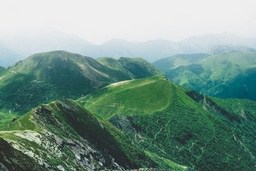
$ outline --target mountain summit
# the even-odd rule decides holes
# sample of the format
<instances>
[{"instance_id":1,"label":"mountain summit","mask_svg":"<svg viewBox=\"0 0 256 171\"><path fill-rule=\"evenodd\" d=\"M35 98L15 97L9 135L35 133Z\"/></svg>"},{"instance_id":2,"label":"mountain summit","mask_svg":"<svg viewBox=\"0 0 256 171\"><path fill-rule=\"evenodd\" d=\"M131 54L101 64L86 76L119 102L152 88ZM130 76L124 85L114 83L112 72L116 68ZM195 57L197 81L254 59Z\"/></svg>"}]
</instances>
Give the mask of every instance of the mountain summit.
<instances>
[{"instance_id":1,"label":"mountain summit","mask_svg":"<svg viewBox=\"0 0 256 171\"><path fill-rule=\"evenodd\" d=\"M51 100L62 98L76 98L87 94L90 92L113 82L151 76L157 73L151 64L142 59L122 58L118 60L112 59L120 64L120 68L112 68L99 62L92 58L83 56L76 54L63 51L55 51L51 52L43 53L33 55L24 60L17 63L3 72L1 77L0 88L0 96L1 100L0 104L0 108L5 108L6 110L21 111L25 111L34 107L42 102L47 102ZM137 64L134 60L138 61Z\"/></svg>"}]
</instances>

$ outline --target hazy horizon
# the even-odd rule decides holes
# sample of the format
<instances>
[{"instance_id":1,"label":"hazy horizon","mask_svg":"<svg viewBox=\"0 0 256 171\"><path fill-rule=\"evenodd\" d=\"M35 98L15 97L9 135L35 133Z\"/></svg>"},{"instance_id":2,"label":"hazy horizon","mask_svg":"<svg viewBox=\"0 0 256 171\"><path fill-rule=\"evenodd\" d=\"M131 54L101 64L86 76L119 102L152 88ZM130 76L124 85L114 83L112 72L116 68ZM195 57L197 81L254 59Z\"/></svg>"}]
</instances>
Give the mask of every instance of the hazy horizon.
<instances>
[{"instance_id":1,"label":"hazy horizon","mask_svg":"<svg viewBox=\"0 0 256 171\"><path fill-rule=\"evenodd\" d=\"M113 39L119 39L142 42L160 39L168 40L176 42L192 36L198 36L206 34L225 33L231 33L241 37L252 38L256 38L256 13L254 9L256 5L256 1L250 0L241 1L237 0L216 1L196 0L192 2L187 2L184 0L175 0L170 2L166 0L154 1L148 1L144 0L138 1L133 0L127 1L114 0L104 1L99 0L93 1L82 0L68 1L52 1L48 0L42 1L25 0L21 1L10 0L2 3L0 7L0 23L1 21L0 35L5 36L9 34L23 34L22 31L27 30L45 30L52 29L75 35L88 41L95 44L100 44Z\"/></svg>"},{"instance_id":2,"label":"hazy horizon","mask_svg":"<svg viewBox=\"0 0 256 171\"><path fill-rule=\"evenodd\" d=\"M230 32L210 32L199 34L189 35L189 36L178 39L166 38L154 38L150 39L134 40L122 38L114 37L112 37L108 39L100 41L93 41L75 33L66 32L58 29L52 28L43 28L45 29L39 28L28 28L26 29L21 29L15 32L14 31L4 32L0 32L0 40L11 40L18 38L23 39L32 39L45 38L47 39L56 36L56 35L73 38L75 38L86 41L90 44L93 45L101 45L111 41L115 41L115 40L119 41L123 41L133 43L142 43L154 41L169 41L175 43L179 43L185 40L187 40L193 38L201 37L206 36L206 37L213 36L218 36L221 38L229 36L230 37L239 37L239 38L255 40L256 36L246 37L248 36L243 36Z\"/></svg>"}]
</instances>

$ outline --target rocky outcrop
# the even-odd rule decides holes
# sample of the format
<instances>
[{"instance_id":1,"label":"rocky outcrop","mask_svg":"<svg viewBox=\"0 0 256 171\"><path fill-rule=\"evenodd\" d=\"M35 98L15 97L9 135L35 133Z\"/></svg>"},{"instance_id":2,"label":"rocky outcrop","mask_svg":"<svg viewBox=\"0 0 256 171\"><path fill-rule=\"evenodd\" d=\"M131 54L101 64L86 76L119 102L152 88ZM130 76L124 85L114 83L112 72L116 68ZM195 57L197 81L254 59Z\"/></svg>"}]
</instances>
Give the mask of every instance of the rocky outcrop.
<instances>
[{"instance_id":1,"label":"rocky outcrop","mask_svg":"<svg viewBox=\"0 0 256 171\"><path fill-rule=\"evenodd\" d=\"M47 105L42 105L36 108L26 115L15 120L9 126L9 130L5 131L0 131L0 135L6 139L5 144L11 150L17 151L17 154L25 156L21 161L17 155L14 155L11 159L0 161L0 167L4 170L11 170L7 164L14 162L18 162L18 164L13 166L13 168L23 171L23 165L27 164L28 170L38 170L35 166L49 170L84 170L88 171L99 170L114 170L137 169L146 166L155 166L155 164L141 151L122 139L126 139L115 127L109 126L109 123L101 121L73 101L69 100L64 100L51 103ZM1 144L0 153L9 154ZM20 166L19 162L25 162L25 163Z\"/></svg>"},{"instance_id":2,"label":"rocky outcrop","mask_svg":"<svg viewBox=\"0 0 256 171\"><path fill-rule=\"evenodd\" d=\"M3 171L17 171L15 170L22 171L34 170L41 171L46 171L46 169L42 166L40 165L36 162L30 157L15 149L6 141L1 138L0 139L0 170Z\"/></svg>"}]
</instances>

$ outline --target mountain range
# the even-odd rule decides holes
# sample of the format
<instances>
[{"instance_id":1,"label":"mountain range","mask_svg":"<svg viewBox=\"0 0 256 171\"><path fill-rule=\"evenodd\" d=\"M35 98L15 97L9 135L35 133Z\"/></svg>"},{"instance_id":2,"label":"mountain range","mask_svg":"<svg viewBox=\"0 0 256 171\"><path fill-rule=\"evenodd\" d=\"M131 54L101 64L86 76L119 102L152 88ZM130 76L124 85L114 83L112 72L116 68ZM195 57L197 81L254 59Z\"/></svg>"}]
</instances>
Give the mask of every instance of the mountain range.
<instances>
[{"instance_id":1,"label":"mountain range","mask_svg":"<svg viewBox=\"0 0 256 171\"><path fill-rule=\"evenodd\" d=\"M205 94L225 98L241 98L255 100L256 98L256 94L254 86L256 82L255 78L256 56L256 52L254 49L246 48L222 48L217 50L212 54L190 54L182 55L184 54L177 55L170 57L161 59L153 63L155 67L159 68L160 70L164 72L169 79L182 86L196 91Z\"/></svg>"},{"instance_id":2,"label":"mountain range","mask_svg":"<svg viewBox=\"0 0 256 171\"><path fill-rule=\"evenodd\" d=\"M52 51L54 52L42 53L33 55L24 60L17 63L3 72L1 77L0 88L0 109L4 109L9 111L26 111L39 104L44 102L48 102L55 99L64 98L77 98L87 94L90 92L108 84L119 81L130 79L134 79L153 75L157 73L154 67L143 59L139 58L134 59L128 58L113 59L109 58L102 59L99 62L92 58L62 51ZM111 67L109 63L103 61L112 60L111 64L115 63L117 67Z\"/></svg>"},{"instance_id":3,"label":"mountain range","mask_svg":"<svg viewBox=\"0 0 256 171\"><path fill-rule=\"evenodd\" d=\"M133 42L120 39L113 39L99 45L93 44L77 36L54 30L46 30L44 31L33 31L5 36L0 39L0 66L8 67L30 55L37 53L59 50L63 50L88 56L95 58L102 57L112 57L116 58L123 57L142 57L150 62L173 55L183 53L211 53L214 48L227 45L230 46L243 46L253 48L255 49L256 39L252 39L244 38L228 33L205 34L205 35L191 37L178 42L174 42L169 40L162 40L162 39L143 42Z\"/></svg>"},{"instance_id":4,"label":"mountain range","mask_svg":"<svg viewBox=\"0 0 256 171\"><path fill-rule=\"evenodd\" d=\"M164 77L159 77L155 77L116 83L110 85L98 91L78 100L82 105L97 116L110 122L124 132L132 137L134 144L138 143L146 152L149 156L157 161L159 165L167 170L172 167L173 162L183 166L183 169L208 170L253 170L255 150L253 146L255 127L255 107L256 103L254 101L232 100L222 100L201 95L193 91L188 91L167 81ZM239 163L235 164L238 159Z\"/></svg>"},{"instance_id":5,"label":"mountain range","mask_svg":"<svg viewBox=\"0 0 256 171\"><path fill-rule=\"evenodd\" d=\"M188 82L194 78L202 79L203 78L215 81L214 87L207 84L212 92L218 82L230 83L235 77L240 82L245 82L251 85L249 91L253 91L255 67L255 50L248 48L237 49L221 48L212 53L178 55L156 62L160 70L159 72L153 65L141 58L102 58L94 59L90 57L64 51L54 51L32 55L7 68L0 68L0 170L117 170L125 170L129 171L140 170L175 170L182 171L241 170L250 171L256 169L255 151L256 117L256 102L248 99L222 99L201 94L193 90L187 89L186 84L176 85L174 81L178 83ZM238 84L232 83L233 91L229 86L229 91L234 93L235 88L240 89ZM197 80L196 84L202 83ZM166 72L162 76L161 72Z\"/></svg>"}]
</instances>

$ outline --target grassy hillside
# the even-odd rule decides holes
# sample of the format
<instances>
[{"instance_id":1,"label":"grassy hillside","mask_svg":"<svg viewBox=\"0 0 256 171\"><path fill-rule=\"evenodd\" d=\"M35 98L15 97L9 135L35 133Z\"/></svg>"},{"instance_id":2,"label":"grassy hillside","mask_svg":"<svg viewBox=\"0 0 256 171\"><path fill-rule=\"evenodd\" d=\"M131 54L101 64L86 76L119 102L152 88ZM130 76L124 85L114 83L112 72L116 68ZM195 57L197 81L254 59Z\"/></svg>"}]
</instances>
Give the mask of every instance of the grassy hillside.
<instances>
[{"instance_id":1,"label":"grassy hillside","mask_svg":"<svg viewBox=\"0 0 256 171\"><path fill-rule=\"evenodd\" d=\"M204 59L211 55L207 54L200 53L198 54L179 54L169 57L160 59L154 62L153 65L157 68L164 72L165 71L181 66L185 66L196 63L203 59Z\"/></svg>"},{"instance_id":2,"label":"grassy hillside","mask_svg":"<svg viewBox=\"0 0 256 171\"><path fill-rule=\"evenodd\" d=\"M255 170L255 154L254 145L255 137L250 137L247 128L254 129L250 132L254 133L255 129L256 117L255 108L251 107L251 112L244 114L252 120L242 120L241 113L235 113L233 109L224 108L222 103L232 104L232 101L222 101L218 99L213 100L205 96L192 92L187 92L169 82L162 77L153 77L150 78L127 82L116 83L102 89L79 100L81 104L90 111L100 117L109 121L132 138L134 143L138 143L148 156L155 159L162 159L159 163L163 168L168 168L173 161L177 165L185 166L199 170ZM255 102L249 101L248 105L256 106ZM244 103L241 109L246 109L248 103ZM251 125L241 130L239 129L247 124Z\"/></svg>"},{"instance_id":3,"label":"grassy hillside","mask_svg":"<svg viewBox=\"0 0 256 171\"><path fill-rule=\"evenodd\" d=\"M108 118L116 114L120 114L124 113L131 114L148 114L163 110L163 109L167 108L170 103L171 99L170 95L170 90L169 86L164 79L159 79L159 76L155 76L147 79L141 79L126 81L115 83L101 89L101 90L91 94L80 100L80 102L84 104L91 112L96 114L100 114L100 117ZM144 98L146 100L140 100ZM161 89L158 88L161 87ZM161 97L161 99L158 98Z\"/></svg>"},{"instance_id":4,"label":"grassy hillside","mask_svg":"<svg viewBox=\"0 0 256 171\"><path fill-rule=\"evenodd\" d=\"M0 73L2 73L5 69L5 68L0 66Z\"/></svg>"},{"instance_id":5,"label":"grassy hillside","mask_svg":"<svg viewBox=\"0 0 256 171\"><path fill-rule=\"evenodd\" d=\"M117 59L104 57L105 58L98 58L97 61L103 65L108 67L117 71L119 71L119 74L128 75L130 77L134 77L130 72L123 67L121 63L119 63Z\"/></svg>"},{"instance_id":6,"label":"grassy hillside","mask_svg":"<svg viewBox=\"0 0 256 171\"><path fill-rule=\"evenodd\" d=\"M66 100L64 101L59 101L37 107L30 112L14 120L7 125L0 132L0 136L9 142L15 148L34 159L32 161L44 166L48 170L54 170L59 169L72 170L76 169L81 170L113 170L160 167L137 146L131 143L129 137L124 134L119 130L106 121L100 120L95 117L76 103L70 100ZM19 157L14 159L20 161Z\"/></svg>"},{"instance_id":7,"label":"grassy hillside","mask_svg":"<svg viewBox=\"0 0 256 171\"><path fill-rule=\"evenodd\" d=\"M97 59L97 61L106 66L107 66L112 69L118 70L120 74L123 74L131 76L133 78L140 78L149 76L157 74L157 72L155 68L148 62L142 58L130 58L122 57L118 59L110 58L101 58Z\"/></svg>"},{"instance_id":8,"label":"grassy hillside","mask_svg":"<svg viewBox=\"0 0 256 171\"><path fill-rule=\"evenodd\" d=\"M176 83L183 86L197 91L206 94L220 97L247 98L255 100L256 98L254 91L252 88L256 83L253 77L253 72L255 71L256 61L256 51L251 49L245 49L241 50L234 50L216 54L210 56L196 63L187 66L183 66L166 71L165 73L168 77L170 79Z\"/></svg>"},{"instance_id":9,"label":"grassy hillside","mask_svg":"<svg viewBox=\"0 0 256 171\"><path fill-rule=\"evenodd\" d=\"M256 81L256 67L253 67L242 72L235 77L229 81L223 86L221 91L217 94L217 96L225 98L234 98L249 99L256 100L256 91L255 87Z\"/></svg>"},{"instance_id":10,"label":"grassy hillside","mask_svg":"<svg viewBox=\"0 0 256 171\"><path fill-rule=\"evenodd\" d=\"M152 75L152 73L156 74L156 69L148 62L142 58L133 58L121 57L118 61L126 70L130 71L132 75L136 78L140 78L147 77L151 75Z\"/></svg>"},{"instance_id":11,"label":"grassy hillside","mask_svg":"<svg viewBox=\"0 0 256 171\"><path fill-rule=\"evenodd\" d=\"M31 56L25 60L19 62L13 66L7 69L1 77L0 84L0 110L5 110L15 112L25 112L36 106L43 102L49 102L49 101L61 98L77 98L87 94L90 92L108 84L118 81L136 78L144 76L148 76L156 74L155 70L153 70L151 65L144 61L144 63L140 63L140 72L145 74L141 75L135 68L130 67L116 69L112 69L111 67L103 65L92 58L66 52L62 51L55 51L53 52L37 54ZM134 63L134 59L127 58L127 63ZM126 73L122 73L123 69L127 71Z\"/></svg>"}]
</instances>

